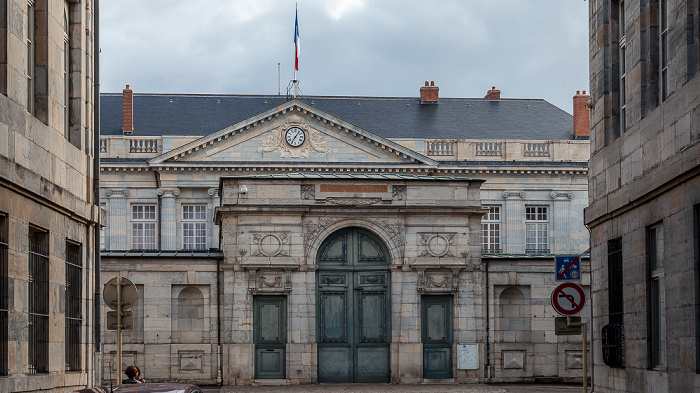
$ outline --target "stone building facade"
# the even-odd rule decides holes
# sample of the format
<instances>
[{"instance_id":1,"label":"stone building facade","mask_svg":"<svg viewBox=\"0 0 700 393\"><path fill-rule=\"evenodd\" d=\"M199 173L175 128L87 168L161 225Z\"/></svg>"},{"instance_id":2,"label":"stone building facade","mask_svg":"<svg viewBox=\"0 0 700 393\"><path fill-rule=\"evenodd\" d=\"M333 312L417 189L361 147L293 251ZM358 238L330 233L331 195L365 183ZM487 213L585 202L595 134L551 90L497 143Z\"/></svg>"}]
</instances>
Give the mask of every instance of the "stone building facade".
<instances>
[{"instance_id":1,"label":"stone building facade","mask_svg":"<svg viewBox=\"0 0 700 393\"><path fill-rule=\"evenodd\" d=\"M588 125L576 128L572 116L542 100L503 99L494 87L481 99L439 99L437 86L426 83L419 98L233 96L136 94L127 86L123 93L102 95L101 185L103 206L108 215L102 247L102 281L122 274L139 287L134 330L125 333L125 362L139 365L148 380L185 380L205 384L298 383L379 381L405 384L441 380L462 382L559 380L581 379L581 336L556 336L549 297L555 286L553 256L586 253L590 241L582 218L587 196ZM114 369L115 333L104 332L104 378ZM580 106L574 117L588 119L587 107ZM584 263L583 286L588 290L588 264ZM585 93L574 96L574 102L589 101Z\"/></svg>"},{"instance_id":2,"label":"stone building facade","mask_svg":"<svg viewBox=\"0 0 700 393\"><path fill-rule=\"evenodd\" d=\"M2 0L0 4L0 392L28 392L41 391L64 392L99 383L95 367L100 361L97 356L94 302L98 275L95 264L98 249L96 243L100 211L95 199L99 191L95 180L98 163L95 154L94 104L95 22L91 1L31 0Z\"/></svg>"},{"instance_id":3,"label":"stone building facade","mask_svg":"<svg viewBox=\"0 0 700 393\"><path fill-rule=\"evenodd\" d=\"M700 4L696 1L604 1L590 1L591 155L589 174L589 205L584 216L592 237L591 259L593 299L593 348L595 364L595 390L599 392L676 392L700 390L700 279L700 241L698 236L700 224L700 68Z\"/></svg>"}]
</instances>

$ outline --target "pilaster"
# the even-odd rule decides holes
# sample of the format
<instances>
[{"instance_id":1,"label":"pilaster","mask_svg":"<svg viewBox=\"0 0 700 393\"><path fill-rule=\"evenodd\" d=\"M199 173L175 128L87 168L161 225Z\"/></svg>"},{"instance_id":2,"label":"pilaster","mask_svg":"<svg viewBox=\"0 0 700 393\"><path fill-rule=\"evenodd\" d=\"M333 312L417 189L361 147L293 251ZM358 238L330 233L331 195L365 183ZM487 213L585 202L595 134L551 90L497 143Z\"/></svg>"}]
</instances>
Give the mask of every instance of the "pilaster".
<instances>
[{"instance_id":1,"label":"pilaster","mask_svg":"<svg viewBox=\"0 0 700 393\"><path fill-rule=\"evenodd\" d=\"M210 239L209 246L211 247L220 248L219 230L219 226L215 224L211 225L208 225L209 230L208 237ZM209 188L207 192L210 197L212 197L213 203L212 201L213 211L220 205L219 188Z\"/></svg>"},{"instance_id":2,"label":"pilaster","mask_svg":"<svg viewBox=\"0 0 700 393\"><path fill-rule=\"evenodd\" d=\"M501 237L504 241L503 248L505 253L524 253L525 249L525 235L524 212L524 199L526 196L526 191L503 191L503 197L506 201L505 206L505 234L501 234Z\"/></svg>"},{"instance_id":3,"label":"pilaster","mask_svg":"<svg viewBox=\"0 0 700 393\"><path fill-rule=\"evenodd\" d=\"M570 252L570 227L569 223L571 200L574 194L570 192L552 191L550 195L553 200L552 225L553 232L554 234L552 243L550 247L552 253L566 253Z\"/></svg>"},{"instance_id":4,"label":"pilaster","mask_svg":"<svg viewBox=\"0 0 700 393\"><path fill-rule=\"evenodd\" d=\"M176 198L180 193L179 188L158 188L157 191L158 195L162 196L161 211L161 250L173 250L177 249L177 229L176 225L177 221L176 212Z\"/></svg>"},{"instance_id":5,"label":"pilaster","mask_svg":"<svg viewBox=\"0 0 700 393\"><path fill-rule=\"evenodd\" d=\"M106 196L110 199L109 208L109 213L108 232L110 249L117 250L126 250L128 247L128 231L129 213L127 209L127 198L129 194L129 189L112 188L106 190Z\"/></svg>"}]
</instances>

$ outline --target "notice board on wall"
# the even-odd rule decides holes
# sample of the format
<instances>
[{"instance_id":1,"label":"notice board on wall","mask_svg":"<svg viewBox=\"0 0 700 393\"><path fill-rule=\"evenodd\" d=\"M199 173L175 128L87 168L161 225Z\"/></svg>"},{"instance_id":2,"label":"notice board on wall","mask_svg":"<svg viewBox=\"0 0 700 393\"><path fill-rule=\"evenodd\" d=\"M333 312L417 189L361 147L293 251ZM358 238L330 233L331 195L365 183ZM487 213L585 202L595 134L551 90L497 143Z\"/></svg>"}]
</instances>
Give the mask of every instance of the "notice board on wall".
<instances>
[{"instance_id":1,"label":"notice board on wall","mask_svg":"<svg viewBox=\"0 0 700 393\"><path fill-rule=\"evenodd\" d=\"M458 344L457 351L458 349L458 369L463 370L474 370L479 368L478 353L478 344Z\"/></svg>"}]
</instances>

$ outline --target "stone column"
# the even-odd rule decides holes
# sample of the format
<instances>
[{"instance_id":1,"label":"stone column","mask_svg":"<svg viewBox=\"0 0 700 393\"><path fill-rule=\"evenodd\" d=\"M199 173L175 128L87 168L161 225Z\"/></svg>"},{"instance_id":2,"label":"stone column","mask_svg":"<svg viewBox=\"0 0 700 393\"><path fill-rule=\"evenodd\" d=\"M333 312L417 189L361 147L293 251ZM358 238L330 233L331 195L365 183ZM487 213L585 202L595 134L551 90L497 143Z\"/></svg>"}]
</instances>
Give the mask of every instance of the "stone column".
<instances>
[{"instance_id":1,"label":"stone column","mask_svg":"<svg viewBox=\"0 0 700 393\"><path fill-rule=\"evenodd\" d=\"M109 206L106 236L109 236L108 244L110 250L127 250L128 244L128 230L129 214L126 201L129 194L129 189L115 189L106 189L106 195L109 199Z\"/></svg>"},{"instance_id":2,"label":"stone column","mask_svg":"<svg viewBox=\"0 0 700 393\"><path fill-rule=\"evenodd\" d=\"M158 195L162 196L161 205L161 231L160 235L161 241L161 250L177 250L177 231L176 226L177 220L175 199L179 195L180 191L179 188L158 188L157 191Z\"/></svg>"},{"instance_id":3,"label":"stone column","mask_svg":"<svg viewBox=\"0 0 700 393\"><path fill-rule=\"evenodd\" d=\"M553 200L553 211L551 216L552 230L555 232L549 249L553 253L570 253L570 228L569 224L570 202L574 193L568 192L551 191L551 196Z\"/></svg>"},{"instance_id":4,"label":"stone column","mask_svg":"<svg viewBox=\"0 0 700 393\"><path fill-rule=\"evenodd\" d=\"M503 196L506 201L505 206L505 211L503 215L504 219L505 233L501 233L502 246L505 253L525 253L525 218L524 199L526 195L525 191L504 191Z\"/></svg>"},{"instance_id":5,"label":"stone column","mask_svg":"<svg viewBox=\"0 0 700 393\"><path fill-rule=\"evenodd\" d=\"M209 242L209 246L212 247L220 248L219 239L219 226L215 224L211 225L208 225L209 230L208 233ZM208 194L214 199L212 204L213 208L212 220L215 213L216 207L220 206L220 198L218 193L219 189L217 188L208 188Z\"/></svg>"}]
</instances>

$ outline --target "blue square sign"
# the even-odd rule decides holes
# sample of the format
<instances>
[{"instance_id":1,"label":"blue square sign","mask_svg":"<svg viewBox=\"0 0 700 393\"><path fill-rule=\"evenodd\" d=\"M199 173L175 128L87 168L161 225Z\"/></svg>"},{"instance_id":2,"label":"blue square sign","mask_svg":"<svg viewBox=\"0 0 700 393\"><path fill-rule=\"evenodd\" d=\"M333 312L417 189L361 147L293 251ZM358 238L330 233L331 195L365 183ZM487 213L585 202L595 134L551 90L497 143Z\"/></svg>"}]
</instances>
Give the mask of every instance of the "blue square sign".
<instances>
[{"instance_id":1,"label":"blue square sign","mask_svg":"<svg viewBox=\"0 0 700 393\"><path fill-rule=\"evenodd\" d=\"M575 256L555 256L556 277L556 281L580 281L581 277L581 262L580 256L573 255Z\"/></svg>"}]
</instances>

